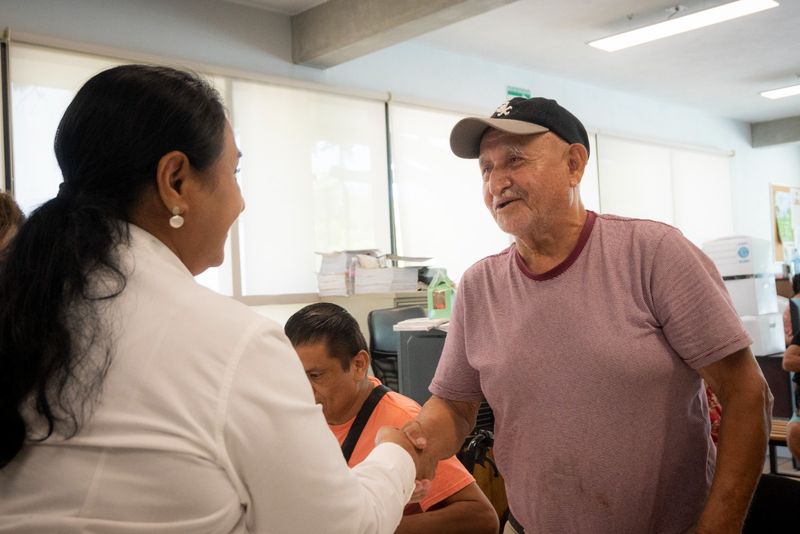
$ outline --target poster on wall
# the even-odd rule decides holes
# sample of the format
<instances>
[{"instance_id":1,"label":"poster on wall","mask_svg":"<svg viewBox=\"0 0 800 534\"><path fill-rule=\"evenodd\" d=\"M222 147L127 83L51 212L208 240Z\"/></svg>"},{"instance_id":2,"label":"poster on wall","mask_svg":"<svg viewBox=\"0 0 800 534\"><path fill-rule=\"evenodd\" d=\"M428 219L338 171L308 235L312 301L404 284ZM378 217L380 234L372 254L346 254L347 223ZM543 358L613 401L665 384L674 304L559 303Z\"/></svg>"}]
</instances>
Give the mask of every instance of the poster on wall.
<instances>
[{"instance_id":1,"label":"poster on wall","mask_svg":"<svg viewBox=\"0 0 800 534\"><path fill-rule=\"evenodd\" d=\"M790 192L782 191L775 191L775 217L779 239L782 244L794 243L794 236L792 226L792 196Z\"/></svg>"},{"instance_id":2,"label":"poster on wall","mask_svg":"<svg viewBox=\"0 0 800 534\"><path fill-rule=\"evenodd\" d=\"M800 233L800 188L796 187L770 184L771 212L771 224L773 228L773 237L775 260L780 262L790 260L794 250L798 248L797 238Z\"/></svg>"}]
</instances>

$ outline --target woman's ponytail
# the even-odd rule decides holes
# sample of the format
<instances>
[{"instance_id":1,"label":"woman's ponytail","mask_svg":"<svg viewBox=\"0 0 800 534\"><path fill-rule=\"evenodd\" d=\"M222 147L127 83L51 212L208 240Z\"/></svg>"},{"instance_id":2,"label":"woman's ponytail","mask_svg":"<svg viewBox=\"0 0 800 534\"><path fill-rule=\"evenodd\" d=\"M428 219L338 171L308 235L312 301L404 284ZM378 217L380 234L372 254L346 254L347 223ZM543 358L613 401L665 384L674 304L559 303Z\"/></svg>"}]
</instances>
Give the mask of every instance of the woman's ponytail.
<instances>
[{"instance_id":1,"label":"woman's ponytail","mask_svg":"<svg viewBox=\"0 0 800 534\"><path fill-rule=\"evenodd\" d=\"M185 153L193 167L204 171L218 158L222 150L225 115L218 92L196 75L164 67L125 65L99 73L82 87L62 117L55 139L55 153L64 178L59 194L33 212L0 260L0 469L15 457L28 439L48 439L56 429L67 438L77 433L94 400L98 398L112 356L112 341L104 328L101 301L114 298L124 290L126 279L116 256L119 245L128 241L127 219L146 188L154 187L156 169L161 156L176 149ZM33 417L45 423L41 432L32 433ZM102 273L102 284L96 283L98 273Z\"/></svg>"}]
</instances>

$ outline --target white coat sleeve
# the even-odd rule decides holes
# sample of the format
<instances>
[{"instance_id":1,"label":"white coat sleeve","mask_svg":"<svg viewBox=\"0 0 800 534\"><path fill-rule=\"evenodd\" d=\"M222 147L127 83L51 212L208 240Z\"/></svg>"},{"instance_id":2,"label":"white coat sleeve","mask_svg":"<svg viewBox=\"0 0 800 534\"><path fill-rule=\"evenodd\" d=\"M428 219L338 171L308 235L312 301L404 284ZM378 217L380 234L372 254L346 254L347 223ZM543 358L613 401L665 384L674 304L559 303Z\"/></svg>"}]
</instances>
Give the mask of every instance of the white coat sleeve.
<instances>
[{"instance_id":1,"label":"white coat sleeve","mask_svg":"<svg viewBox=\"0 0 800 534\"><path fill-rule=\"evenodd\" d=\"M220 406L220 427L217 440L222 464L227 466L245 508L245 519L248 532L293 533L393 533L401 519L403 509L414 488L415 469L413 461L407 452L395 444L384 444L375 448L365 461L352 470L346 465L338 443L325 422L321 409L315 404L310 386L296 354L278 326L262 322L243 347L238 362L226 378Z\"/></svg>"}]
</instances>

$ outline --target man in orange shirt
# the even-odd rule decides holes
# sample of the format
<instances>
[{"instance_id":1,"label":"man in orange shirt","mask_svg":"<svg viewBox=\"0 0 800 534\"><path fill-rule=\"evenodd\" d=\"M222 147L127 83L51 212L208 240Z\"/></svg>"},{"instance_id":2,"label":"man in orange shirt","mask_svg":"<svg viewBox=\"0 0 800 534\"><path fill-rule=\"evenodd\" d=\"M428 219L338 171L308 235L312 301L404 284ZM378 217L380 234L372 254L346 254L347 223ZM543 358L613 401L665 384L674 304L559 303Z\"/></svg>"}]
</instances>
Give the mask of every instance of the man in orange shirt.
<instances>
[{"instance_id":1,"label":"man in orange shirt","mask_svg":"<svg viewBox=\"0 0 800 534\"><path fill-rule=\"evenodd\" d=\"M374 447L377 431L384 426L400 427L418 415L420 408L416 402L383 386L376 378L368 376L370 357L365 340L355 319L343 308L331 303L317 303L305 307L293 315L286 324L285 331L298 354L314 392L316 402L322 406L323 413L332 431L341 445L349 466L353 467L362 461ZM454 456L440 462L427 494L419 503L408 505L396 533L432 534L456 533L496 534L498 530L498 519L494 509L470 475ZM358 425L366 418L360 435L356 435ZM354 435L347 436L355 425ZM374 406L370 415L369 406Z\"/></svg>"}]
</instances>

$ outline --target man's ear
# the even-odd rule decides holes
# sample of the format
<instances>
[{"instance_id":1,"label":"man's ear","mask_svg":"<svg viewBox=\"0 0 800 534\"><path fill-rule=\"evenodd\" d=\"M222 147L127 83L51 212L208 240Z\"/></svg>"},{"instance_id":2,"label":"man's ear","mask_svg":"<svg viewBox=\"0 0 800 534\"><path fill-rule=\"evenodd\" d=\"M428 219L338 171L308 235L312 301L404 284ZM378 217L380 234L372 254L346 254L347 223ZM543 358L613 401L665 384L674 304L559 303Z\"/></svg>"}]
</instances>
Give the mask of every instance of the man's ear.
<instances>
[{"instance_id":1,"label":"man's ear","mask_svg":"<svg viewBox=\"0 0 800 534\"><path fill-rule=\"evenodd\" d=\"M158 163L156 173L156 183L159 196L167 211L172 212L177 207L181 215L185 214L189 208L185 193L185 185L188 179L191 168L188 158L182 151L172 151L161 157Z\"/></svg>"},{"instance_id":2,"label":"man's ear","mask_svg":"<svg viewBox=\"0 0 800 534\"><path fill-rule=\"evenodd\" d=\"M588 160L588 152L585 146L579 143L574 143L569 146L567 152L567 160L568 168L570 173L576 181L576 186L582 178L584 170Z\"/></svg>"},{"instance_id":3,"label":"man's ear","mask_svg":"<svg viewBox=\"0 0 800 534\"><path fill-rule=\"evenodd\" d=\"M360 350L353 358L351 361L351 365L354 367L356 378L360 380L367 376L370 363L370 356L367 350Z\"/></svg>"}]
</instances>

